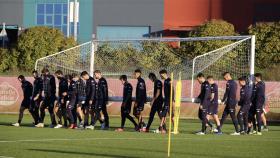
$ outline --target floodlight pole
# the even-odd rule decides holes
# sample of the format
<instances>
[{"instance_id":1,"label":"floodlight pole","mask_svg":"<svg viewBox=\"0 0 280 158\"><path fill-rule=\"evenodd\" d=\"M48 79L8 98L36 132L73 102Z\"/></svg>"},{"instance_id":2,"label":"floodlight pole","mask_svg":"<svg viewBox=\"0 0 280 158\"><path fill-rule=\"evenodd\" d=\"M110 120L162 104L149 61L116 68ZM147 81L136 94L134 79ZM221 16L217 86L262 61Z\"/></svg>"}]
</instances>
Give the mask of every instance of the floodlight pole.
<instances>
[{"instance_id":1,"label":"floodlight pole","mask_svg":"<svg viewBox=\"0 0 280 158\"><path fill-rule=\"evenodd\" d=\"M93 71L94 73L94 64L95 58L94 58L96 46L96 42L94 41L92 41L91 44L90 61L90 73L89 71L91 77L92 76L94 75Z\"/></svg>"},{"instance_id":2,"label":"floodlight pole","mask_svg":"<svg viewBox=\"0 0 280 158\"><path fill-rule=\"evenodd\" d=\"M255 35L252 35L251 38L251 48L250 52L251 50L250 61L250 78L251 76L250 84L253 84L253 79L255 71Z\"/></svg>"},{"instance_id":3,"label":"floodlight pole","mask_svg":"<svg viewBox=\"0 0 280 158\"><path fill-rule=\"evenodd\" d=\"M78 27L77 28L78 20L78 14L79 16L78 12L79 8L78 10L78 4L77 0L75 0L74 3L74 10L73 8L74 14L74 37L75 41L77 41L77 37Z\"/></svg>"},{"instance_id":4,"label":"floodlight pole","mask_svg":"<svg viewBox=\"0 0 280 158\"><path fill-rule=\"evenodd\" d=\"M67 15L67 37L70 37L70 0L67 0L67 9L68 7L67 12L68 10Z\"/></svg>"}]
</instances>

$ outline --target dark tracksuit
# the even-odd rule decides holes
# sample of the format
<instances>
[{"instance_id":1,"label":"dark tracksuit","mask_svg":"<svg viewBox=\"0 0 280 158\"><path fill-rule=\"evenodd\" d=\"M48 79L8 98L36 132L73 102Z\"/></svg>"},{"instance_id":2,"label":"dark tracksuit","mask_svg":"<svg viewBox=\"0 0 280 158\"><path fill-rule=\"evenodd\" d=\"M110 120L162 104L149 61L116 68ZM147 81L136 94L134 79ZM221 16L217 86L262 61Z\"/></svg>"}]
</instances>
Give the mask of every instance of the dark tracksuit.
<instances>
[{"instance_id":1,"label":"dark tracksuit","mask_svg":"<svg viewBox=\"0 0 280 158\"><path fill-rule=\"evenodd\" d=\"M87 80L86 85L86 105L84 111L85 109L85 121L84 126L87 126L89 121L88 122L89 118L89 114L90 110L92 113L94 109L95 97L95 89L97 85L96 80L95 82L94 78L91 77ZM91 119L91 123L92 125L94 121L94 117L92 114ZM92 101L92 103L90 106L89 102Z\"/></svg>"},{"instance_id":2,"label":"dark tracksuit","mask_svg":"<svg viewBox=\"0 0 280 158\"><path fill-rule=\"evenodd\" d=\"M56 97L56 88L55 79L53 75L44 75L42 76L43 84L43 90L44 96L41 98L43 98L43 102L40 108L40 113L41 123L45 122L44 121L45 114L45 110L47 107L50 115L52 125L56 125L56 122L54 113L53 108L54 110L54 104Z\"/></svg>"},{"instance_id":3,"label":"dark tracksuit","mask_svg":"<svg viewBox=\"0 0 280 158\"><path fill-rule=\"evenodd\" d=\"M28 81L24 80L22 82L21 88L22 86L23 96L23 100L22 100L19 112L19 116L18 123L20 124L23 117L23 114L25 109L28 109L29 111L32 115L33 117L33 114L31 110L30 109L31 100L33 88L32 84Z\"/></svg>"},{"instance_id":4,"label":"dark tracksuit","mask_svg":"<svg viewBox=\"0 0 280 158\"><path fill-rule=\"evenodd\" d=\"M133 123L135 127L137 127L137 123L135 121L132 116L130 116L131 107L132 103L132 94L133 88L131 84L126 81L124 84L123 91L123 99L121 109L121 128L124 128L125 123L126 119L126 118L130 120Z\"/></svg>"},{"instance_id":5,"label":"dark tracksuit","mask_svg":"<svg viewBox=\"0 0 280 158\"><path fill-rule=\"evenodd\" d=\"M200 108L201 110L202 126L202 128L201 132L205 133L206 129L206 125L208 121L207 116L208 108L211 103L211 88L208 82L203 82L205 83L204 86L204 90L203 88L204 94L204 96L202 96L203 100L201 100L201 105L202 107Z\"/></svg>"},{"instance_id":6,"label":"dark tracksuit","mask_svg":"<svg viewBox=\"0 0 280 158\"><path fill-rule=\"evenodd\" d=\"M109 117L107 112L108 94L108 87L107 82L105 78L101 77L98 82L96 88L95 106L94 107L95 113L95 117L93 125L95 125L96 121L99 120L100 120L100 113L102 110L102 112L104 116L105 128L108 128L109 126Z\"/></svg>"},{"instance_id":7,"label":"dark tracksuit","mask_svg":"<svg viewBox=\"0 0 280 158\"><path fill-rule=\"evenodd\" d=\"M222 100L222 102L225 102L225 106L226 104L224 111L222 115L222 118L220 122L222 128L222 126L228 115L229 113L230 115L235 128L236 132L239 132L238 126L238 122L235 114L237 101L236 99L237 83L233 80L228 80L226 84L226 90L224 96Z\"/></svg>"},{"instance_id":8,"label":"dark tracksuit","mask_svg":"<svg viewBox=\"0 0 280 158\"><path fill-rule=\"evenodd\" d=\"M39 113L40 103L42 99L41 96L43 85L43 83L42 78L38 77L33 78L35 79L33 83L33 92L32 97L30 110L32 111L33 115L33 116L35 123L36 124L40 122L40 118ZM37 96L39 96L37 100L35 100L33 99Z\"/></svg>"},{"instance_id":9,"label":"dark tracksuit","mask_svg":"<svg viewBox=\"0 0 280 158\"><path fill-rule=\"evenodd\" d=\"M250 86L248 85L244 85L246 86L242 86L240 90L240 101L238 103L239 107L240 105L241 107L238 113L237 118L238 116L238 120L240 127L240 132L247 132L248 128L248 113L251 106L251 102L252 90Z\"/></svg>"},{"instance_id":10,"label":"dark tracksuit","mask_svg":"<svg viewBox=\"0 0 280 158\"><path fill-rule=\"evenodd\" d=\"M201 88L199 96L197 97L200 101L200 104L202 104L202 102L204 98L203 98L205 94L205 85L209 83L206 81L201 84ZM198 112L198 116L201 121L202 119L202 109L199 108Z\"/></svg>"},{"instance_id":11,"label":"dark tracksuit","mask_svg":"<svg viewBox=\"0 0 280 158\"><path fill-rule=\"evenodd\" d=\"M210 85L211 91L211 95L214 94L214 98L212 99L208 108L208 114L210 115L214 115L218 114L218 85L215 83Z\"/></svg>"},{"instance_id":12,"label":"dark tracksuit","mask_svg":"<svg viewBox=\"0 0 280 158\"><path fill-rule=\"evenodd\" d=\"M75 81L71 81L69 85L68 83L68 91L67 95L68 101L67 110L67 114L70 121L70 124L77 124L77 115L76 108L77 96L77 92L76 83Z\"/></svg>"},{"instance_id":13,"label":"dark tracksuit","mask_svg":"<svg viewBox=\"0 0 280 158\"><path fill-rule=\"evenodd\" d=\"M262 123L261 114L263 113L263 109L265 102L265 83L262 81L261 81L254 85L253 91L253 95L252 99L253 107L252 121L254 125L254 128L256 128L256 124L255 117L254 118L255 114L257 119L258 132L261 132L261 127Z\"/></svg>"},{"instance_id":14,"label":"dark tracksuit","mask_svg":"<svg viewBox=\"0 0 280 158\"><path fill-rule=\"evenodd\" d=\"M208 81L204 81L201 85L201 88L199 96L197 97L200 101L200 105L202 105L204 99L206 87L207 86L209 85ZM201 121L203 121L203 115L202 117L203 113L203 112L201 108L199 108L198 112L198 116ZM212 126L212 125L207 119L207 123L211 128Z\"/></svg>"},{"instance_id":15,"label":"dark tracksuit","mask_svg":"<svg viewBox=\"0 0 280 158\"><path fill-rule=\"evenodd\" d=\"M64 126L67 126L67 116L66 107L66 103L68 99L68 95L64 96L63 93L68 93L68 82L65 78L61 77L59 79L59 93L58 91L59 97L59 108L57 113L58 115L59 120L58 121L59 124L62 124L62 116L64 120Z\"/></svg>"},{"instance_id":16,"label":"dark tracksuit","mask_svg":"<svg viewBox=\"0 0 280 158\"><path fill-rule=\"evenodd\" d=\"M146 102L147 96L146 91L146 87L144 79L143 80L140 76L137 80L138 80L136 88L136 99L137 107L134 107L133 114L134 116L139 117L137 116L141 114L140 113L144 110L144 105Z\"/></svg>"},{"instance_id":17,"label":"dark tracksuit","mask_svg":"<svg viewBox=\"0 0 280 158\"><path fill-rule=\"evenodd\" d=\"M169 111L170 105L171 89L171 80L172 79L168 78L164 80L164 102L161 112L161 117L166 117L166 116ZM172 98L173 99L175 98L173 98L174 96L174 92ZM172 116L173 118L173 114L172 112ZM172 89L173 91L173 88Z\"/></svg>"},{"instance_id":18,"label":"dark tracksuit","mask_svg":"<svg viewBox=\"0 0 280 158\"><path fill-rule=\"evenodd\" d=\"M155 113L157 112L159 117L161 118L161 112L163 104L162 86L162 82L160 80L156 80L155 82L154 80L154 92L153 97L155 98L158 90L160 90L160 94L154 101L152 106L151 109L149 117L149 120L147 125L146 128L149 129L153 121Z\"/></svg>"},{"instance_id":19,"label":"dark tracksuit","mask_svg":"<svg viewBox=\"0 0 280 158\"><path fill-rule=\"evenodd\" d=\"M86 102L86 97L87 93L86 90L87 88L86 83L87 81L80 79L77 81L76 82L77 98L76 97L78 106L81 106L82 109L84 109Z\"/></svg>"}]
</instances>

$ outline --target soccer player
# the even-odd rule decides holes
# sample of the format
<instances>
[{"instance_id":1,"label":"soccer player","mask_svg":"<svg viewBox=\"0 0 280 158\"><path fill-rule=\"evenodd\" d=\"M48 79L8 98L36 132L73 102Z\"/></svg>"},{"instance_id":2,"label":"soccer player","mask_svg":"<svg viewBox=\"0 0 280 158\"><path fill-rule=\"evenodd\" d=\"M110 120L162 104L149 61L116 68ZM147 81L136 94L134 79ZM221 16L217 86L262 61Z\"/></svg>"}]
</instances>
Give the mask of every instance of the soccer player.
<instances>
[{"instance_id":1,"label":"soccer player","mask_svg":"<svg viewBox=\"0 0 280 158\"><path fill-rule=\"evenodd\" d=\"M218 86L215 82L213 78L213 76L209 76L208 75L207 80L210 85L211 93L211 97L210 104L208 108L208 113L207 118L209 121L210 117L211 116L212 116L216 123L217 127L217 134L222 134L222 132L220 126L220 121L218 117Z\"/></svg>"},{"instance_id":2,"label":"soccer player","mask_svg":"<svg viewBox=\"0 0 280 158\"><path fill-rule=\"evenodd\" d=\"M21 85L23 93L23 99L20 107L19 112L18 122L11 125L18 127L20 126L23 116L25 109L28 109L31 114L32 114L32 110L31 112L30 107L32 96L33 87L32 84L28 81L27 81L23 75L19 75L18 77L19 83L20 81L22 85Z\"/></svg>"},{"instance_id":3,"label":"soccer player","mask_svg":"<svg viewBox=\"0 0 280 158\"><path fill-rule=\"evenodd\" d=\"M154 84L154 90L153 97L151 103L150 103L152 107L150 112L148 124L147 124L146 128L142 128L143 132L149 132L149 129L153 121L155 113L156 115L156 111L157 113L160 119L161 119L161 112L163 103L162 88L162 83L161 81L157 79L156 75L154 73L150 73L148 77Z\"/></svg>"},{"instance_id":4,"label":"soccer player","mask_svg":"<svg viewBox=\"0 0 280 158\"><path fill-rule=\"evenodd\" d=\"M34 122L35 120L35 125L37 125L40 121L39 111L41 100L42 100L41 95L42 90L43 86L43 82L41 77L39 77L39 75L37 71L35 69L32 73L34 78L33 85L33 90L31 102L31 106L30 108L33 114Z\"/></svg>"},{"instance_id":5,"label":"soccer player","mask_svg":"<svg viewBox=\"0 0 280 158\"><path fill-rule=\"evenodd\" d=\"M88 78L89 80L89 76L87 72L85 71L83 71L80 76L80 78L76 81L77 95L77 112L81 119L79 127L82 128L84 128L84 121L83 123L84 117L84 111L86 104L87 95L86 91L87 87L87 83L86 85Z\"/></svg>"},{"instance_id":6,"label":"soccer player","mask_svg":"<svg viewBox=\"0 0 280 158\"><path fill-rule=\"evenodd\" d=\"M96 88L96 92L95 109L95 118L93 126L96 122L98 118L101 124L101 129L104 130L108 130L109 128L109 116L107 111L108 97L108 87L106 79L103 77L100 70L95 70L94 73L95 78L98 80ZM101 110L104 116L104 124L103 121L101 119L100 114L100 112Z\"/></svg>"},{"instance_id":7,"label":"soccer player","mask_svg":"<svg viewBox=\"0 0 280 158\"><path fill-rule=\"evenodd\" d=\"M197 76L197 80L200 84L204 84L203 87L202 92L203 92L200 97L200 105L199 109L201 110L201 114L200 112L202 123L202 127L201 131L196 133L198 135L205 135L206 133L206 125L208 121L207 116L208 108L211 103L211 88L208 82L209 81L206 81L203 74L201 73L200 72Z\"/></svg>"},{"instance_id":8,"label":"soccer player","mask_svg":"<svg viewBox=\"0 0 280 158\"><path fill-rule=\"evenodd\" d=\"M138 125L139 129L146 127L142 117L142 112L144 109L144 105L146 102L147 97L146 90L146 85L144 79L141 78L141 71L140 69L136 69L134 72L134 75L138 82L137 81L136 92L136 99L134 105L133 114L138 120Z\"/></svg>"},{"instance_id":9,"label":"soccer player","mask_svg":"<svg viewBox=\"0 0 280 158\"><path fill-rule=\"evenodd\" d=\"M242 77L238 79L241 87L240 92L240 99L238 103L239 107L240 105L241 107L238 113L237 118L238 116L238 120L240 127L240 134L243 134L241 135L247 134L248 126L248 114L251 104L252 89L251 88L247 83L246 85L246 77Z\"/></svg>"},{"instance_id":10,"label":"soccer player","mask_svg":"<svg viewBox=\"0 0 280 158\"><path fill-rule=\"evenodd\" d=\"M164 101L163 106L161 112L161 121L160 125L159 130L161 133L165 134L167 130L166 127L166 118L168 111L169 113L171 94L171 90L174 91L172 87L171 89L171 79L169 78L166 70L161 70L159 73L161 77L164 81ZM172 118L172 123L173 121L173 109L171 112ZM174 94L173 92L172 99L172 103L174 98Z\"/></svg>"},{"instance_id":11,"label":"soccer player","mask_svg":"<svg viewBox=\"0 0 280 158\"><path fill-rule=\"evenodd\" d=\"M67 116L66 107L68 88L68 81L64 78L63 73L61 70L57 70L55 73L55 74L59 81L58 96L58 109L56 113L56 114L58 118L58 123L56 127L53 128L61 128L63 127L62 122L62 118L63 116L64 123L64 127L67 127Z\"/></svg>"},{"instance_id":12,"label":"soccer player","mask_svg":"<svg viewBox=\"0 0 280 158\"><path fill-rule=\"evenodd\" d=\"M96 90L97 84L94 78L90 76L86 83L86 105L84 111L85 115L85 119L84 124L85 129L89 129L94 130L94 125L93 127L94 119L94 104L96 97ZM89 115L91 115L91 121L90 125L88 125L89 119Z\"/></svg>"},{"instance_id":13,"label":"soccer player","mask_svg":"<svg viewBox=\"0 0 280 158\"><path fill-rule=\"evenodd\" d=\"M253 103L254 111L253 116L257 115L256 116L257 122L257 133L254 134L258 135L262 135L261 130L262 120L261 116L263 112L263 108L265 101L265 84L262 80L262 75L261 73L257 73L253 76L255 76L255 84L254 89ZM253 121L252 121L256 129L255 121L256 122L253 118Z\"/></svg>"},{"instance_id":14,"label":"soccer player","mask_svg":"<svg viewBox=\"0 0 280 158\"><path fill-rule=\"evenodd\" d=\"M126 119L126 118L128 119L134 124L136 132L138 130L138 126L136 122L135 121L132 116L130 116L131 107L132 103L132 94L133 88L131 84L127 81L127 76L125 75L123 75L119 78L124 87L123 88L123 99L121 107L121 127L115 130L119 132L120 132L124 131L124 127Z\"/></svg>"},{"instance_id":15,"label":"soccer player","mask_svg":"<svg viewBox=\"0 0 280 158\"><path fill-rule=\"evenodd\" d=\"M56 87L55 80L54 76L50 74L49 70L46 68L45 67L42 71L43 89L42 93L41 95L43 100L41 105L40 108L40 118L41 118L40 122L36 127L44 128L45 109L48 108L49 114L50 114L51 122L50 127L52 128L56 126L56 123L54 111L54 106L56 98Z\"/></svg>"},{"instance_id":16,"label":"soccer player","mask_svg":"<svg viewBox=\"0 0 280 158\"><path fill-rule=\"evenodd\" d=\"M236 110L235 107L236 109L237 99L236 101L237 84L232 78L230 73L228 72L224 72L223 75L224 79L227 81L226 86L226 90L224 96L222 100L222 104L225 105L224 111L222 115L222 118L220 122L222 128L224 122L229 114L230 115L235 128L235 132L230 135L240 135L238 127L238 122L235 114Z\"/></svg>"},{"instance_id":17,"label":"soccer player","mask_svg":"<svg viewBox=\"0 0 280 158\"><path fill-rule=\"evenodd\" d=\"M69 129L73 129L77 128L77 95L76 82L79 78L80 77L76 74L71 74L73 75L67 75L66 77L68 84L68 89L67 98L68 100L66 101L67 111L67 115L69 119L69 123L70 123Z\"/></svg>"},{"instance_id":18,"label":"soccer player","mask_svg":"<svg viewBox=\"0 0 280 158\"><path fill-rule=\"evenodd\" d=\"M197 76L197 80L200 78L201 81L198 81L201 85L200 89L200 93L197 98L199 99L196 102L200 104L201 106L204 99L206 86L207 84L207 87L209 83L207 82L209 81L206 81L203 73L199 73ZM203 112L201 108L199 108L198 111L198 118L202 121L203 121L203 117L202 116ZM212 131L212 128L213 126L209 121L208 119L207 122L206 126L210 127L210 131Z\"/></svg>"}]
</instances>

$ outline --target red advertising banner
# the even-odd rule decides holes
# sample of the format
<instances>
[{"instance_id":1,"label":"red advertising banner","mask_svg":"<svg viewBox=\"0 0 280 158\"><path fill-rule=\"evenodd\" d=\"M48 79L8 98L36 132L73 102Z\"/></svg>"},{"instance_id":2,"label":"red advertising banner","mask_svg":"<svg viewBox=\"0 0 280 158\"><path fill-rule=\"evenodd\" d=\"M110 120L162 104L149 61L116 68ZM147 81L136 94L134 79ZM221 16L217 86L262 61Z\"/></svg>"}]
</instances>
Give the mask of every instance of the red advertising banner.
<instances>
[{"instance_id":1,"label":"red advertising banner","mask_svg":"<svg viewBox=\"0 0 280 158\"><path fill-rule=\"evenodd\" d=\"M17 113L23 97L21 86L21 84L16 77L0 77L0 113ZM267 101L266 99L267 110L270 110L271 113L279 115L280 103L280 82L266 82L266 95ZM187 103L185 102L181 104L181 117L193 118L197 118L198 105L193 103ZM121 83L118 79L107 79L108 83L109 91L109 96L116 96L120 97L123 91L123 87ZM108 110L110 115L120 115L120 102L109 102L108 106ZM182 97L190 98L190 93L191 81L187 80L183 80L182 83L183 86L182 91ZM216 83L218 83L219 87L219 98L221 99L223 95L225 88L225 81L220 81ZM153 82L146 80L147 90L147 94L151 97L153 93ZM197 96L200 90L200 86L195 80L194 96ZM148 116L151 107L148 102L145 107L144 114ZM135 96L135 88L137 80L130 80L134 88L133 91ZM219 106L219 114L221 114L223 110L224 106ZM33 77L27 77L27 80L33 83Z\"/></svg>"}]
</instances>

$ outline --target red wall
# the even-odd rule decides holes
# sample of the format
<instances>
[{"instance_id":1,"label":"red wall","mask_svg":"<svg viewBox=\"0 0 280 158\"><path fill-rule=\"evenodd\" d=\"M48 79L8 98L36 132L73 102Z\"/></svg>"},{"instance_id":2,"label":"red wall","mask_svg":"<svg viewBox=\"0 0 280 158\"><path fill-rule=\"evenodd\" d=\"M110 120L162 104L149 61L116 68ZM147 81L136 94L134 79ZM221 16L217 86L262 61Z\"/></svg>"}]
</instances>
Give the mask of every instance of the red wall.
<instances>
[{"instance_id":1,"label":"red wall","mask_svg":"<svg viewBox=\"0 0 280 158\"><path fill-rule=\"evenodd\" d=\"M255 22L276 21L280 21L280 10L276 9L280 7L280 0L165 0L164 5L164 29L167 30L172 28L187 27L194 27L203 24L203 23L212 19L222 19L229 22L233 24L237 30L242 32L247 30L248 26Z\"/></svg>"}]
</instances>

